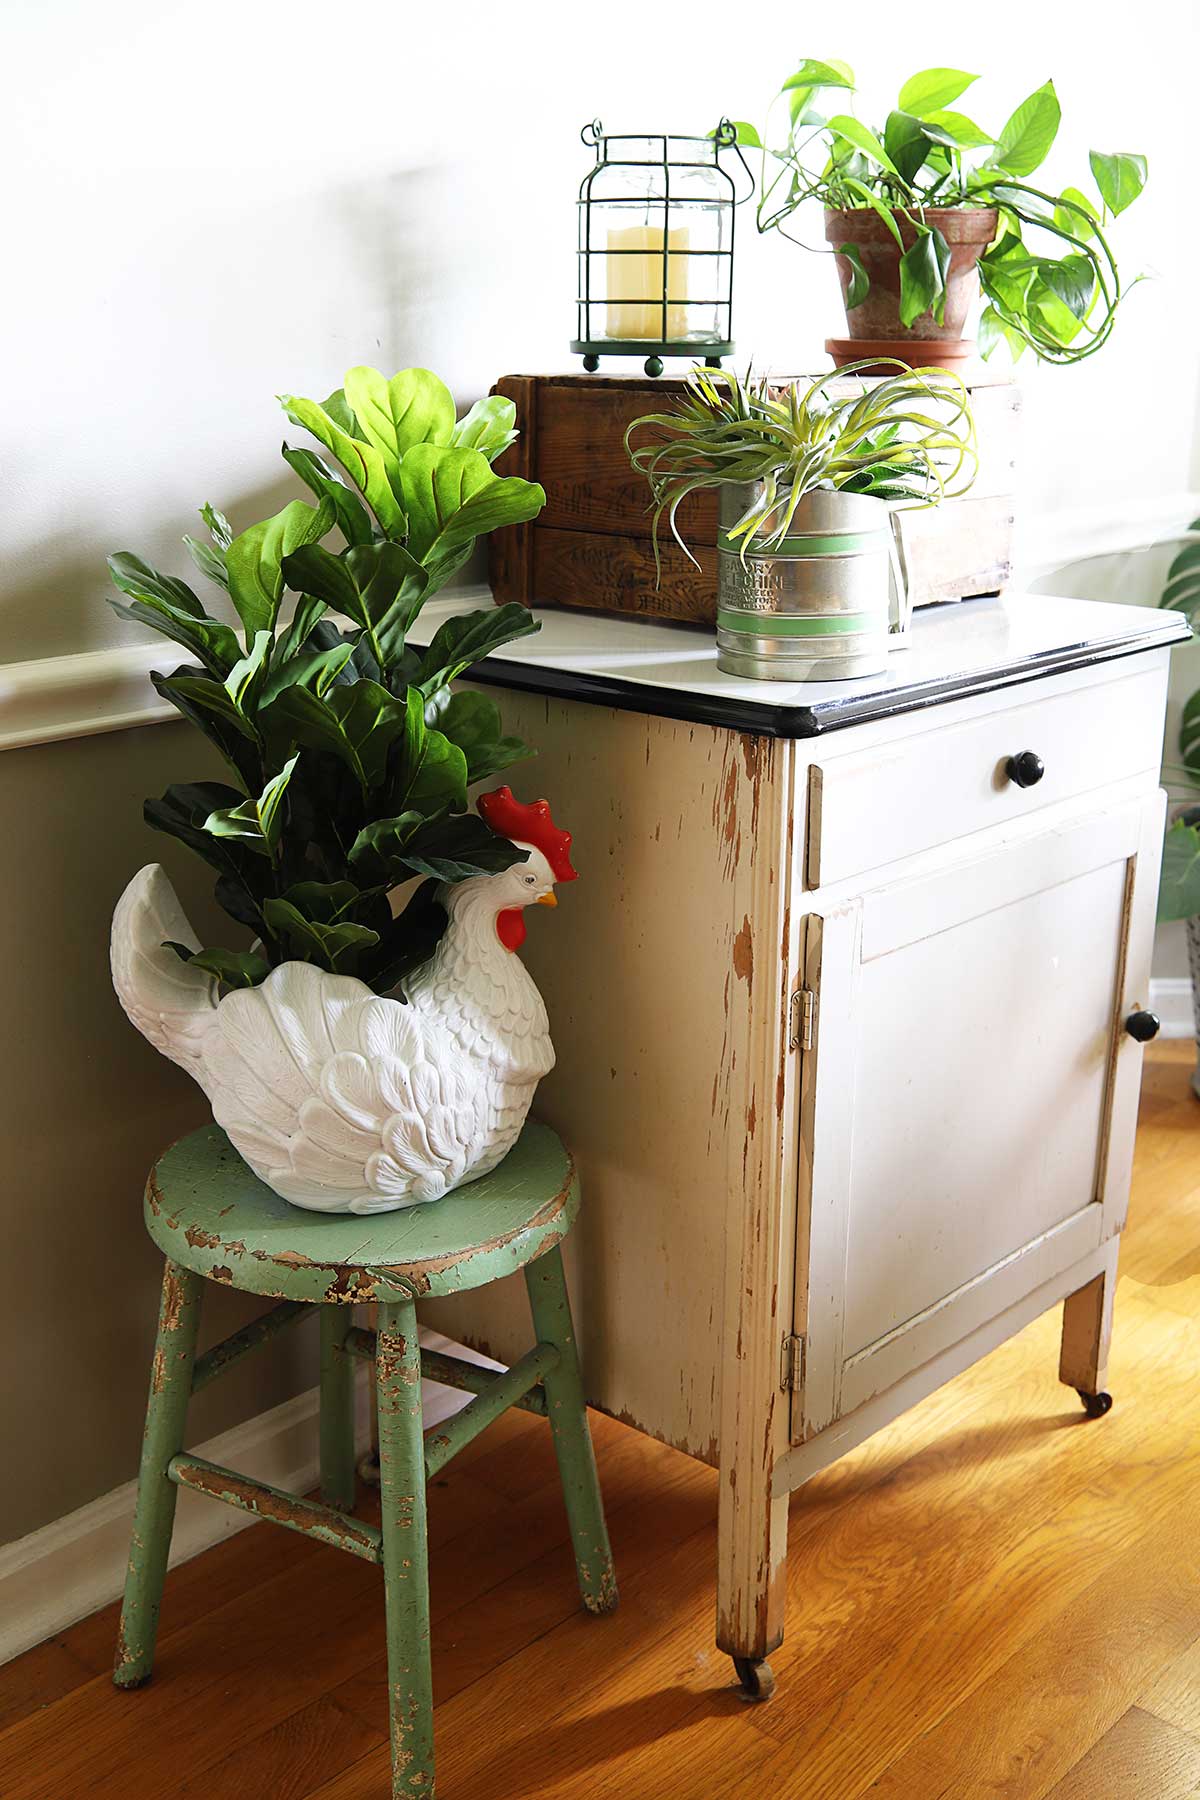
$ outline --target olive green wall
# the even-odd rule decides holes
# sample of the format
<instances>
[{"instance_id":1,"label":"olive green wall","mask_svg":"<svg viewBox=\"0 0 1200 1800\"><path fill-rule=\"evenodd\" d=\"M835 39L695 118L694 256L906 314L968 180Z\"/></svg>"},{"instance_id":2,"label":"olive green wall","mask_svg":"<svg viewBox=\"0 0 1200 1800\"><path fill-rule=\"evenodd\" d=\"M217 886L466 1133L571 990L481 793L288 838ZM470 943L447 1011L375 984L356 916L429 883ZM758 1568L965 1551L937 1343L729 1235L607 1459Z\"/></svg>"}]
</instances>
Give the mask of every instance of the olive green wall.
<instances>
[{"instance_id":1,"label":"olive green wall","mask_svg":"<svg viewBox=\"0 0 1200 1800\"><path fill-rule=\"evenodd\" d=\"M128 877L147 860L163 861L199 931L216 913L202 865L141 822L141 801L170 780L216 775L191 729L169 723L0 754L0 842L5 847L0 899L0 1132L4 1170L0 1260L5 1278L0 1320L0 1436L10 1477L0 1488L0 1544L21 1536L113 1489L136 1473L161 1266L141 1224L141 1193L147 1168L162 1147L208 1117L205 1099L185 1075L152 1050L125 1019L109 985L107 931L114 902ZM192 1414L193 1441L201 1441L311 1386L317 1378L312 1328L305 1323L200 1395ZM215 1286L206 1294L202 1344L227 1335L263 1305Z\"/></svg>"}]
</instances>

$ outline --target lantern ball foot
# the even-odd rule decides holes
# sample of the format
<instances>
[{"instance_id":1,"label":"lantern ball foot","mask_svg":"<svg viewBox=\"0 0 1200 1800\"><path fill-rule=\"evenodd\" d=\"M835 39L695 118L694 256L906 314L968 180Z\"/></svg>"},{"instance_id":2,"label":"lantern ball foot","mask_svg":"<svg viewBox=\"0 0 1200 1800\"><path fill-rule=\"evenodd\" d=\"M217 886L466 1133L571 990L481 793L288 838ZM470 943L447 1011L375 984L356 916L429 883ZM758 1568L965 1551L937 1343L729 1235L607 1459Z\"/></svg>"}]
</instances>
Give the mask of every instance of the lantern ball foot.
<instances>
[{"instance_id":1,"label":"lantern ball foot","mask_svg":"<svg viewBox=\"0 0 1200 1800\"><path fill-rule=\"evenodd\" d=\"M662 359L655 354L645 359L644 370L647 376L655 378L662 374L664 366Z\"/></svg>"},{"instance_id":2,"label":"lantern ball foot","mask_svg":"<svg viewBox=\"0 0 1200 1800\"><path fill-rule=\"evenodd\" d=\"M705 367L717 369L721 367L721 356L711 355L705 358Z\"/></svg>"},{"instance_id":3,"label":"lantern ball foot","mask_svg":"<svg viewBox=\"0 0 1200 1800\"><path fill-rule=\"evenodd\" d=\"M583 356L583 366L585 370L590 373L594 373L599 369L600 359L598 355L588 353Z\"/></svg>"}]
</instances>

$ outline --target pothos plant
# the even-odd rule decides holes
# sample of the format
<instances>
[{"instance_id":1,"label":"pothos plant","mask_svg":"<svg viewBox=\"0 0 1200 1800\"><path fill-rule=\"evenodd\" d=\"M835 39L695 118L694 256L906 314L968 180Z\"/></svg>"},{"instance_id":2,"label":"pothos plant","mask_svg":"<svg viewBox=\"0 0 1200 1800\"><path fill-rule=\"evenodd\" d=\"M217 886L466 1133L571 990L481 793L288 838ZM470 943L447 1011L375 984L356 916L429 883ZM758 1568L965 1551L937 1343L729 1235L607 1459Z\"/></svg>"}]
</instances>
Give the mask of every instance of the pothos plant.
<instances>
[{"instance_id":1,"label":"pothos plant","mask_svg":"<svg viewBox=\"0 0 1200 1800\"><path fill-rule=\"evenodd\" d=\"M442 622L424 649L407 641L424 603L461 567L481 534L535 517L546 497L538 484L495 474L490 463L516 437L514 403L497 395L480 401L460 420L445 383L426 369L407 369L390 378L359 366L325 402L281 395L286 416L313 436L338 466L311 449L283 444L283 458L313 495L236 535L212 504L200 509L211 541L183 538L197 569L232 602L241 630L210 613L189 585L124 551L109 558L119 615L149 626L184 649L191 660L151 679L160 694L212 742L233 779L175 784L144 806L147 823L187 844L217 871L216 899L232 919L255 934L251 949L172 947L228 987L255 985L283 960L304 960L389 992L431 954L446 923L436 885L505 869L524 854L468 810L468 786L533 753L517 738L503 735L497 706L477 693L450 689L455 677L495 648L539 628L525 607L509 603ZM416 875L428 878L395 917L388 895Z\"/></svg>"},{"instance_id":2,"label":"pothos plant","mask_svg":"<svg viewBox=\"0 0 1200 1800\"><path fill-rule=\"evenodd\" d=\"M1158 911L1160 921L1200 917L1200 688L1185 701L1177 740L1181 762L1164 764L1164 784L1173 800L1185 804L1166 831ZM1189 525L1187 539L1170 566L1160 605L1184 613L1193 631L1200 634L1200 517Z\"/></svg>"},{"instance_id":3,"label":"pothos plant","mask_svg":"<svg viewBox=\"0 0 1200 1800\"><path fill-rule=\"evenodd\" d=\"M900 320L905 328L928 311L942 323L950 264L950 246L928 209L997 207L999 229L977 265L986 303L979 327L979 343L986 356L1003 340L1018 357L1028 344L1043 360L1068 363L1096 353L1111 332L1124 290L1108 237L1109 223L1139 197L1147 177L1146 157L1131 152L1091 151L1089 159L1096 197L1071 184L1056 192L1030 182L1056 141L1061 109L1052 80L1023 100L997 131L953 108L977 75L937 66L906 79L881 129L872 129L849 109L856 86L854 72L844 61L804 59L776 96L788 123L779 141L768 141L750 123L737 124L738 141L763 151L758 230L793 235L789 227L806 200L816 199L832 210L869 208L883 220L900 250ZM854 244L836 246L852 267L847 309L862 303L870 281ZM911 226L908 245L897 221L901 215Z\"/></svg>"}]
</instances>

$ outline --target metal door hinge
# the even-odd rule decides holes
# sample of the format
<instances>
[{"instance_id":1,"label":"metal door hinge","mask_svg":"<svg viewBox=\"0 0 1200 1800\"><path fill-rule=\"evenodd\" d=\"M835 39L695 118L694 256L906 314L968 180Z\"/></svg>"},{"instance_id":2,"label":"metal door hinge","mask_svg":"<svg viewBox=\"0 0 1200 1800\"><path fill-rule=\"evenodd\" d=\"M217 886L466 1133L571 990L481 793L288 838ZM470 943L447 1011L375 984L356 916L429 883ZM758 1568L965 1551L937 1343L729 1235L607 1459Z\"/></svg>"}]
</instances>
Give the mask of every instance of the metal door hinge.
<instances>
[{"instance_id":1,"label":"metal door hinge","mask_svg":"<svg viewBox=\"0 0 1200 1800\"><path fill-rule=\"evenodd\" d=\"M791 996L790 1013L789 1048L793 1050L810 1050L813 1044L816 1004L816 996L812 989L800 989Z\"/></svg>"},{"instance_id":2,"label":"metal door hinge","mask_svg":"<svg viewBox=\"0 0 1200 1800\"><path fill-rule=\"evenodd\" d=\"M783 1339L782 1348L780 1385L783 1390L800 1391L803 1387L805 1367L805 1338L801 1335L790 1335Z\"/></svg>"}]
</instances>

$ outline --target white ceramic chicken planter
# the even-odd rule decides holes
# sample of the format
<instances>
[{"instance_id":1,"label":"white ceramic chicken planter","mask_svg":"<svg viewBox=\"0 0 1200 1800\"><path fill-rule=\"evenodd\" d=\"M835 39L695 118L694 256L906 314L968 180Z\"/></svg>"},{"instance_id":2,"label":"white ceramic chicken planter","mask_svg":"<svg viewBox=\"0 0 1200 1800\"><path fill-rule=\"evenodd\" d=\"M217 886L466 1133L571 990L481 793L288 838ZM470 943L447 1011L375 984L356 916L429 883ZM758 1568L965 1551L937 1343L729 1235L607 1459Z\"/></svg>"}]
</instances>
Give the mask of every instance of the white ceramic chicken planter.
<instances>
[{"instance_id":1,"label":"white ceramic chicken planter","mask_svg":"<svg viewBox=\"0 0 1200 1800\"><path fill-rule=\"evenodd\" d=\"M554 884L577 878L569 860L570 834L554 827L546 801L523 805L504 787L479 799L479 810L491 827L530 855L501 874L474 877L442 890L450 922L431 959L405 983L409 1003L378 995L362 982L297 961L278 965L259 986L216 997L216 981L163 946L166 939L200 948L162 866L148 865L129 883L114 912L111 940L112 980L127 1016L152 1044L196 1079L210 1100L214 1118L255 1173L279 1196L307 1210L369 1214L425 1203L493 1169L510 1149L525 1121L537 1083L555 1064L544 1003L516 952L526 935L521 910L532 902L555 905Z\"/></svg>"}]
</instances>

